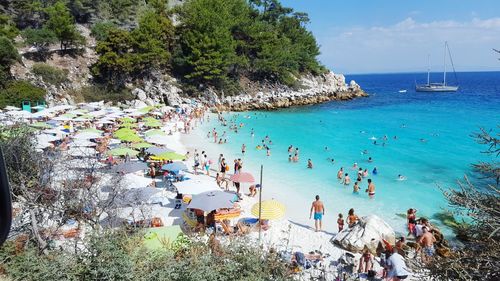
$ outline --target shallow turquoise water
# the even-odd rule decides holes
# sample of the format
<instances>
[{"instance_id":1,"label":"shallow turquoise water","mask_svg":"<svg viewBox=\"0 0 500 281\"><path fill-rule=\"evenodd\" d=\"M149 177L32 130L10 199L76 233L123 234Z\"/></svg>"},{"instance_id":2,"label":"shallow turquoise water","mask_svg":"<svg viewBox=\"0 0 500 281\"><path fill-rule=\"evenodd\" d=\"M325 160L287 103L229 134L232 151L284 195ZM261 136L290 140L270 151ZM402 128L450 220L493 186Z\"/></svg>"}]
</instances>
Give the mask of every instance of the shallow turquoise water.
<instances>
[{"instance_id":1,"label":"shallow turquoise water","mask_svg":"<svg viewBox=\"0 0 500 281\"><path fill-rule=\"evenodd\" d=\"M484 148L474 142L470 135L480 127L495 128L500 122L500 73L487 73L460 73L461 89L456 93L431 94L427 93L416 93L411 89L415 74L360 75L347 78L356 80L371 96L347 102L332 102L320 105L266 112L248 112L236 114L224 114L228 120L234 115L237 123L244 123L244 127L237 133L230 133L228 127L221 126L213 119L198 132L203 144L225 153L227 158L242 157L240 150L243 143L247 145L247 153L244 157L245 168L257 176L260 164L264 164L264 198L275 197L287 204L289 217L299 223L313 225L308 217L310 204L317 193L321 196L326 206L325 229L335 233L337 213L343 213L345 217L349 208L354 208L359 215L376 214L382 217L398 231L405 232L405 219L396 214L404 214L409 207L418 209L418 215L430 217L446 208L446 202L439 187L452 187L466 174L472 175L470 163L488 157L480 153ZM364 178L359 194L352 194L352 183L348 188L341 185L336 178L337 171L342 166L355 182L357 172L351 168L354 162L370 171L376 166L380 173L369 176L376 185L376 199L370 200L364 191L368 185ZM206 138L206 132L215 126L220 134L226 130L228 143L223 145L208 144L214 140ZM267 134L272 141L271 156L267 157L265 151L254 149ZM300 163L288 163L288 145L300 148ZM306 162L309 157L315 165L312 170L306 168ZM407 181L396 180L398 174L406 175ZM377 137L378 146L372 143L371 136ZM256 133L254 139L249 135L252 127ZM398 93L399 89L408 89L407 94ZM330 163L326 158L335 158L335 164ZM384 134L389 138L382 146ZM209 155L216 162L218 155ZM373 164L367 161L368 157L373 157ZM369 154L362 154L362 150L368 150Z\"/></svg>"}]
</instances>

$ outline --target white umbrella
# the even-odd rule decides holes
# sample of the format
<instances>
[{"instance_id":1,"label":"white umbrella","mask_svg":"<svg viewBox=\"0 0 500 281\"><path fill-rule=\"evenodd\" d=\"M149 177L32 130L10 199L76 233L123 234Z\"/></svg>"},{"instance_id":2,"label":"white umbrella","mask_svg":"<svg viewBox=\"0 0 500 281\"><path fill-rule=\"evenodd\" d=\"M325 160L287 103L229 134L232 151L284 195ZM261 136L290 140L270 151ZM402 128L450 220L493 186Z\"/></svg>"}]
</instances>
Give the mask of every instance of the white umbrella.
<instances>
[{"instance_id":1,"label":"white umbrella","mask_svg":"<svg viewBox=\"0 0 500 281\"><path fill-rule=\"evenodd\" d=\"M166 145L171 142L163 136L164 137L158 136L154 136L146 138L146 142L162 145Z\"/></svg>"},{"instance_id":2,"label":"white umbrella","mask_svg":"<svg viewBox=\"0 0 500 281\"><path fill-rule=\"evenodd\" d=\"M83 133L79 133L73 136L74 139L91 139L100 138L102 137L101 134L97 133L89 132L85 132Z\"/></svg>"},{"instance_id":3,"label":"white umbrella","mask_svg":"<svg viewBox=\"0 0 500 281\"><path fill-rule=\"evenodd\" d=\"M94 148L86 147L70 147L70 149L68 149L67 153L72 156L86 156L88 157L93 156L97 154L97 152Z\"/></svg>"},{"instance_id":4,"label":"white umbrella","mask_svg":"<svg viewBox=\"0 0 500 281\"><path fill-rule=\"evenodd\" d=\"M94 117L98 117L106 115L108 113L104 110L100 110L98 111L93 111L86 113L89 115Z\"/></svg>"},{"instance_id":5,"label":"white umbrella","mask_svg":"<svg viewBox=\"0 0 500 281\"><path fill-rule=\"evenodd\" d=\"M36 136L38 144L39 143L47 143L52 142L58 140L62 139L61 138L53 135L45 134L40 134Z\"/></svg>"},{"instance_id":6,"label":"white umbrella","mask_svg":"<svg viewBox=\"0 0 500 281\"><path fill-rule=\"evenodd\" d=\"M62 116L58 116L54 118L53 119L53 120L60 121L68 121L73 120L73 118L68 116L66 116L60 115Z\"/></svg>"},{"instance_id":7,"label":"white umbrella","mask_svg":"<svg viewBox=\"0 0 500 281\"><path fill-rule=\"evenodd\" d=\"M29 112L22 110L18 111L9 111L5 114L7 115L16 118L32 118L32 114Z\"/></svg>"},{"instance_id":8,"label":"white umbrella","mask_svg":"<svg viewBox=\"0 0 500 281\"><path fill-rule=\"evenodd\" d=\"M189 205L188 206L189 208L198 209L202 210L206 212L211 212L211 211L223 208L232 208L234 205L234 201L237 200L237 194L220 191L209 191L207 192L199 193L198 195L194 195Z\"/></svg>"},{"instance_id":9,"label":"white umbrella","mask_svg":"<svg viewBox=\"0 0 500 281\"><path fill-rule=\"evenodd\" d=\"M174 185L177 189L178 193L196 195L205 192L220 190L216 183L214 179L206 176L194 175L188 175L189 179L179 182L174 183Z\"/></svg>"},{"instance_id":10,"label":"white umbrella","mask_svg":"<svg viewBox=\"0 0 500 281\"><path fill-rule=\"evenodd\" d=\"M93 147L97 146L97 144L93 142L89 141L85 139L77 139L70 143L71 148L72 147Z\"/></svg>"}]
</instances>

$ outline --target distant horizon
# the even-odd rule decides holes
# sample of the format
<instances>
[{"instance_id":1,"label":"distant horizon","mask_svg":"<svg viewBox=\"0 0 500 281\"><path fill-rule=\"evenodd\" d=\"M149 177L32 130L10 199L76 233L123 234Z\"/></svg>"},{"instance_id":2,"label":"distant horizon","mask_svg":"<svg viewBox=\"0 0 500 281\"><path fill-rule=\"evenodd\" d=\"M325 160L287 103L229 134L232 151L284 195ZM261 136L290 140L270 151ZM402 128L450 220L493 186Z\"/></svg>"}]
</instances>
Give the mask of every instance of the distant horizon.
<instances>
[{"instance_id":1,"label":"distant horizon","mask_svg":"<svg viewBox=\"0 0 500 281\"><path fill-rule=\"evenodd\" d=\"M281 0L283 5L308 14L310 21L306 27L314 34L322 52L317 58L327 67L338 73L392 73L426 71L428 62L426 57L431 56L432 69L439 72L443 67L443 42L448 41L456 71L500 71L500 55L491 49L500 49L500 0L461 0L459 5L453 0L443 0L437 1L427 0L404 2L396 0L364 1L319 0L311 1ZM449 57L446 64L451 67Z\"/></svg>"},{"instance_id":2,"label":"distant horizon","mask_svg":"<svg viewBox=\"0 0 500 281\"><path fill-rule=\"evenodd\" d=\"M413 71L385 72L377 72L349 73L345 73L335 72L334 70L330 70L334 73L339 74L343 74L344 76L349 75L375 75L396 74L412 74L427 73L427 71ZM495 72L500 72L500 70L471 70L469 71L456 71L456 73L483 73L488 72L486 73ZM434 74L442 74L442 71L430 71L431 75ZM448 71L447 71L447 73L452 73Z\"/></svg>"}]
</instances>

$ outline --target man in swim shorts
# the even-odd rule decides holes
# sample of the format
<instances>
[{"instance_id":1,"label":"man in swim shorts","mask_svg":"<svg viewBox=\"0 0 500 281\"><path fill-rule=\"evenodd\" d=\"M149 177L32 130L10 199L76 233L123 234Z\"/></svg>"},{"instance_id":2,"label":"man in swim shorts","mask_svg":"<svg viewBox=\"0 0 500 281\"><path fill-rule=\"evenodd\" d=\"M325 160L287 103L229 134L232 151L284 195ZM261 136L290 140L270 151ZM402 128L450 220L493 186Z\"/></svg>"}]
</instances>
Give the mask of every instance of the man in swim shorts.
<instances>
[{"instance_id":1,"label":"man in swim shorts","mask_svg":"<svg viewBox=\"0 0 500 281\"><path fill-rule=\"evenodd\" d=\"M371 179L368 179L368 187L366 191L367 193L368 191L368 195L370 199L373 199L375 194L375 185L373 184Z\"/></svg>"},{"instance_id":2,"label":"man in swim shorts","mask_svg":"<svg viewBox=\"0 0 500 281\"><path fill-rule=\"evenodd\" d=\"M436 240L434 236L425 225L422 229L423 233L423 235L418 239L418 243L422 246L423 255L422 253L422 262L427 263L428 263L433 255L434 255L435 251L433 243L437 241Z\"/></svg>"},{"instance_id":3,"label":"man in swim shorts","mask_svg":"<svg viewBox=\"0 0 500 281\"><path fill-rule=\"evenodd\" d=\"M322 218L324 214L325 210L324 206L322 201L318 200L320 199L319 195L316 195L315 199L316 199L312 204L310 211L310 220L314 209L315 230L317 232L322 230Z\"/></svg>"}]
</instances>

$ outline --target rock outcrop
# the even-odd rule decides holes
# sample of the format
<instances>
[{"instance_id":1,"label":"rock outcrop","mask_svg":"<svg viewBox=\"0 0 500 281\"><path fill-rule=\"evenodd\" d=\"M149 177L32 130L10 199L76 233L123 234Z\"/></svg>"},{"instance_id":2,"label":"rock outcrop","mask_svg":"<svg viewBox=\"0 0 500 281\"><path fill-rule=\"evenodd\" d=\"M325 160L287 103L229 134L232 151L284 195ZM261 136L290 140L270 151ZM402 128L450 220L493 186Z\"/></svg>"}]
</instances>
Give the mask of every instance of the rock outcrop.
<instances>
[{"instance_id":1,"label":"rock outcrop","mask_svg":"<svg viewBox=\"0 0 500 281\"><path fill-rule=\"evenodd\" d=\"M321 103L333 100L349 100L358 97L368 96L355 81L351 81L346 85L345 78L342 74L336 74L329 72L318 76L306 75L298 80L299 89L293 89L283 86L257 92L253 94L249 93L243 93L239 95L233 96L220 97L210 90L204 92L205 101L209 104L216 106L217 110L226 111L265 110L269 110L294 106L314 104Z\"/></svg>"},{"instance_id":2,"label":"rock outcrop","mask_svg":"<svg viewBox=\"0 0 500 281\"><path fill-rule=\"evenodd\" d=\"M388 224L376 215L370 215L361 218L357 224L352 227L345 228L345 229L332 238L331 242L336 245L351 252L361 252L365 246L373 252L376 252L378 244L384 239L393 246L395 243L395 232Z\"/></svg>"},{"instance_id":3,"label":"rock outcrop","mask_svg":"<svg viewBox=\"0 0 500 281\"><path fill-rule=\"evenodd\" d=\"M132 90L132 94L134 95L136 99L148 105L152 105L156 104L161 103L172 106L176 106L191 101L182 97L181 98L182 92L175 78L165 75L156 74L150 78L144 81L142 87L138 87Z\"/></svg>"}]
</instances>

